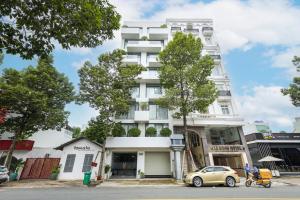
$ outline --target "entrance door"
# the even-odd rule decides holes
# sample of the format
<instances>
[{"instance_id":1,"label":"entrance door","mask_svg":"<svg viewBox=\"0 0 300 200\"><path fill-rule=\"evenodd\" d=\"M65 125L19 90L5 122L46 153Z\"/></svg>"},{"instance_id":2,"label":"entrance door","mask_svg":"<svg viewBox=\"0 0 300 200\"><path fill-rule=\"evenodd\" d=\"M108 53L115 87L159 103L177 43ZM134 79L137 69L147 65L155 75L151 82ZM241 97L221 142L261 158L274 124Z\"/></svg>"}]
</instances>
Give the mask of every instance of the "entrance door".
<instances>
[{"instance_id":1,"label":"entrance door","mask_svg":"<svg viewBox=\"0 0 300 200\"><path fill-rule=\"evenodd\" d=\"M223 166L228 166L237 171L239 176L244 176L243 164L242 160L241 155L215 155L213 156L214 160L214 165Z\"/></svg>"},{"instance_id":2,"label":"entrance door","mask_svg":"<svg viewBox=\"0 0 300 200\"><path fill-rule=\"evenodd\" d=\"M137 163L137 153L113 153L112 158L112 176L115 178L120 178L125 177L123 178L130 177L136 177Z\"/></svg>"}]
</instances>

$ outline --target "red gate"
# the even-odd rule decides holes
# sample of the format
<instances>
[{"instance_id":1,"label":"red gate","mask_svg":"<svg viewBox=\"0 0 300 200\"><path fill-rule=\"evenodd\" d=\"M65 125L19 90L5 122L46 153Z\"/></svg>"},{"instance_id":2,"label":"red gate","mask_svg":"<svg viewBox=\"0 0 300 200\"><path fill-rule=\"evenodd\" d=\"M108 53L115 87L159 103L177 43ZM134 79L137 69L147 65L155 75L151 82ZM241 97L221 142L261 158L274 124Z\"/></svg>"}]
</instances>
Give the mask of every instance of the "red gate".
<instances>
[{"instance_id":1,"label":"red gate","mask_svg":"<svg viewBox=\"0 0 300 200\"><path fill-rule=\"evenodd\" d=\"M52 169L59 166L60 158L27 158L23 169L21 175L20 179L48 179L51 174Z\"/></svg>"}]
</instances>

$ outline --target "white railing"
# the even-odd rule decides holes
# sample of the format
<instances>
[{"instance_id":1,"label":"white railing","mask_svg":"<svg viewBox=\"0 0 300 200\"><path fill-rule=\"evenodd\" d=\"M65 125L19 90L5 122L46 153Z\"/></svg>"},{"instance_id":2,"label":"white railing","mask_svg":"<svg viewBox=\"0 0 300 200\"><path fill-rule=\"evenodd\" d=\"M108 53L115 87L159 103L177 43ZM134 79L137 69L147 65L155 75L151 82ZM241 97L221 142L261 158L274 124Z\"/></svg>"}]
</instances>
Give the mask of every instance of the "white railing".
<instances>
[{"instance_id":1,"label":"white railing","mask_svg":"<svg viewBox=\"0 0 300 200\"><path fill-rule=\"evenodd\" d=\"M231 120L235 120L242 121L243 119L238 115L229 115L213 114L207 114L197 113L193 113L189 115L189 118L198 119L214 119Z\"/></svg>"}]
</instances>

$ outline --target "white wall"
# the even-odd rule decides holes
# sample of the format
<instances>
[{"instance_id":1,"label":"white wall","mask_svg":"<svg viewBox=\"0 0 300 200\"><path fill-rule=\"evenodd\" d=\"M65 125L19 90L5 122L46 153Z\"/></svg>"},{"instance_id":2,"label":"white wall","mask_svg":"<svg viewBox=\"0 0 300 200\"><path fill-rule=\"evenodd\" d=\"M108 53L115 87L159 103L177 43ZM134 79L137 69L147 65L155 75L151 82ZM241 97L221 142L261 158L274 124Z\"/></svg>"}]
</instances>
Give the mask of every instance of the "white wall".
<instances>
[{"instance_id":1,"label":"white wall","mask_svg":"<svg viewBox=\"0 0 300 200\"><path fill-rule=\"evenodd\" d=\"M101 157L101 153L100 153L102 149L101 147L85 139L82 139L65 147L63 150L62 156L60 162L61 167L60 172L58 179L61 180L82 180L84 176L84 172L82 172L82 166L83 168L85 154L93 154L93 161L94 161L98 152L99 152L97 159L96 158L97 167L92 167L92 174L91 179L95 179L98 173L99 166ZM64 168L66 161L67 155L69 154L76 154L75 160L72 172L64 172ZM85 150L81 149L79 150L74 148L75 146L78 147L89 147L89 149L85 149Z\"/></svg>"},{"instance_id":2,"label":"white wall","mask_svg":"<svg viewBox=\"0 0 300 200\"><path fill-rule=\"evenodd\" d=\"M169 137L108 137L106 141L106 147L109 148L169 148L171 145L171 141Z\"/></svg>"}]
</instances>

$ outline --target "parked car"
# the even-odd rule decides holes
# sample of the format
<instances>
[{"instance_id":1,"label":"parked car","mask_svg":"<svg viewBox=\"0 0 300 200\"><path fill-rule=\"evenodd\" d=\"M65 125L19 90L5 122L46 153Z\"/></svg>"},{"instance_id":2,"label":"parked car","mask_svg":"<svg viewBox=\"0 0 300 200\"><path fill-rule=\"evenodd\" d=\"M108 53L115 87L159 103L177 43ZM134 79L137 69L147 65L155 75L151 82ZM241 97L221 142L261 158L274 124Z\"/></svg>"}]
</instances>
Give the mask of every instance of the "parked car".
<instances>
[{"instance_id":1,"label":"parked car","mask_svg":"<svg viewBox=\"0 0 300 200\"><path fill-rule=\"evenodd\" d=\"M0 166L0 184L5 182L9 181L9 175L8 174L9 172L6 167L2 166Z\"/></svg>"},{"instance_id":2,"label":"parked car","mask_svg":"<svg viewBox=\"0 0 300 200\"><path fill-rule=\"evenodd\" d=\"M230 167L224 166L208 166L191 173L188 173L184 178L184 182L187 184L192 185L196 187L200 187L204 185L225 185L229 187L235 187L236 183L240 183L240 178L235 170L231 169Z\"/></svg>"}]
</instances>

